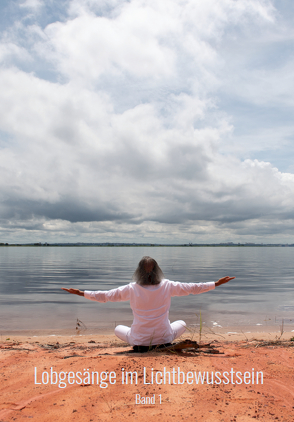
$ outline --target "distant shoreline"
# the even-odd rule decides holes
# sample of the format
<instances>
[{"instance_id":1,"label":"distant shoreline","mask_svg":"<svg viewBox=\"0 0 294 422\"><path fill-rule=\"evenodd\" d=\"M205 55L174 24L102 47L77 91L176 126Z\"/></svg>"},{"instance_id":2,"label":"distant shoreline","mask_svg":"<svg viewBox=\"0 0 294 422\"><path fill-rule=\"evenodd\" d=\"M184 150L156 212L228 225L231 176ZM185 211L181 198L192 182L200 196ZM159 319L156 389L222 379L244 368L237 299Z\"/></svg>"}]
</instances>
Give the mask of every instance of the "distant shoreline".
<instances>
[{"instance_id":1,"label":"distant shoreline","mask_svg":"<svg viewBox=\"0 0 294 422\"><path fill-rule=\"evenodd\" d=\"M119 243L115 242L103 243L84 243L80 242L76 243L40 243L30 243L26 244L12 243L0 243L0 247L52 247L294 247L294 244L278 244L238 243L229 242L227 243L196 244L192 243L184 244L166 244L144 243Z\"/></svg>"}]
</instances>

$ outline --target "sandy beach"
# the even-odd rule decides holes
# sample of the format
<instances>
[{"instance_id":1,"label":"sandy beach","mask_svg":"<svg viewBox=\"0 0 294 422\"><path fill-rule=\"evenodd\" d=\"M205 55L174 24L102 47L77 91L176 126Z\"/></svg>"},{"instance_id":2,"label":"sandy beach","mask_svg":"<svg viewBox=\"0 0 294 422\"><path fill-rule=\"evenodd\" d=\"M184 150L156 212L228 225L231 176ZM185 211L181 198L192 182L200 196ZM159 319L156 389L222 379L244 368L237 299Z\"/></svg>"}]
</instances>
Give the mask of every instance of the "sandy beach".
<instances>
[{"instance_id":1,"label":"sandy beach","mask_svg":"<svg viewBox=\"0 0 294 422\"><path fill-rule=\"evenodd\" d=\"M114 335L20 336L2 337L0 345L1 367L1 392L0 421L24 421L30 419L42 421L104 421L119 420L144 421L151 416L154 421L190 420L210 422L215 421L226 422L233 421L242 422L255 420L292 422L294 418L294 349L293 332L284 332L279 340L277 333L267 333L237 334L232 333L224 335L207 334L203 339L194 338L199 344L212 343L213 353L206 348L186 349L181 352L166 352L130 353L131 347L116 339ZM181 340L192 336L187 333Z\"/></svg>"}]
</instances>

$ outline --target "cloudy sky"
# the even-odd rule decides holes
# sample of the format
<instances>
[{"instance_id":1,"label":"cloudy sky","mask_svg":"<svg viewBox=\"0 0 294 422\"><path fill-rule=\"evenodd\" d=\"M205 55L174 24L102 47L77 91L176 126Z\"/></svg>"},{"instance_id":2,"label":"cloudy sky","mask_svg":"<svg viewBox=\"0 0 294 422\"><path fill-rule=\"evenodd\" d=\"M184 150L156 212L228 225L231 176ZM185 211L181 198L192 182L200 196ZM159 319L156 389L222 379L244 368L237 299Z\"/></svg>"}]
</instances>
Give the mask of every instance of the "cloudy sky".
<instances>
[{"instance_id":1,"label":"cloudy sky","mask_svg":"<svg viewBox=\"0 0 294 422\"><path fill-rule=\"evenodd\" d=\"M294 0L64 0L0 0L0 242L102 242L107 241L180 243L185 242L294 242L294 47Z\"/></svg>"}]
</instances>

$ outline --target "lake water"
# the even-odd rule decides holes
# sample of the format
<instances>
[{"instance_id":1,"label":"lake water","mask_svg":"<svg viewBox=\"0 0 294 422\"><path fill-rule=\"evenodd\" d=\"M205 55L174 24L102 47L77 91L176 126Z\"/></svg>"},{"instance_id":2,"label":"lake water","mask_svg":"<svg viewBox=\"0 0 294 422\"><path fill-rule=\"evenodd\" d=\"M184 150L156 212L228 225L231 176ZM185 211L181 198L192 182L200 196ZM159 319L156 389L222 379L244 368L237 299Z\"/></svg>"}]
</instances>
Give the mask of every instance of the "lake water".
<instances>
[{"instance_id":1,"label":"lake water","mask_svg":"<svg viewBox=\"0 0 294 422\"><path fill-rule=\"evenodd\" d=\"M228 275L237 277L236 279L205 294L173 298L170 313L170 320L183 319L193 327L199 327L200 315L206 329L233 329L261 331L267 327L275 326L278 331L282 321L287 332L294 330L294 296L293 292L294 270L294 248L280 247L0 247L0 333L27 332L74 333L77 327L82 333L89 333L105 330L112 330L119 323L130 325L132 321L132 314L128 302L110 303L97 303L62 291L60 287L71 287L83 290L107 290L129 283L140 259L145 255L151 256L157 260L166 277L174 281L189 282L217 281L221 277ZM83 322L77 326L77 319Z\"/></svg>"}]
</instances>

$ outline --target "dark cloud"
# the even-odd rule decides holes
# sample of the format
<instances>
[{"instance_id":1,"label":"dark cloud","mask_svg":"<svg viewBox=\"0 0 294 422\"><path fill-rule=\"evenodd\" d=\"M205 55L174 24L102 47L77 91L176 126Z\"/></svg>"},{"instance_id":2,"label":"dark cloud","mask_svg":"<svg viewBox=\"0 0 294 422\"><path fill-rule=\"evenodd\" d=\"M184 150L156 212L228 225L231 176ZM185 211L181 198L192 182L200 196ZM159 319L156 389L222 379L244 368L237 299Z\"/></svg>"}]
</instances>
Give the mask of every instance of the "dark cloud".
<instances>
[{"instance_id":1,"label":"dark cloud","mask_svg":"<svg viewBox=\"0 0 294 422\"><path fill-rule=\"evenodd\" d=\"M50 220L64 220L73 223L79 222L104 221L109 221L130 220L135 215L118 209L111 204L101 204L101 206L97 205L94 209L76 199L76 200L65 198L56 203L50 203L42 201L36 201L24 199L7 200L2 205L2 219L21 220L29 220L33 218L44 218Z\"/></svg>"}]
</instances>

